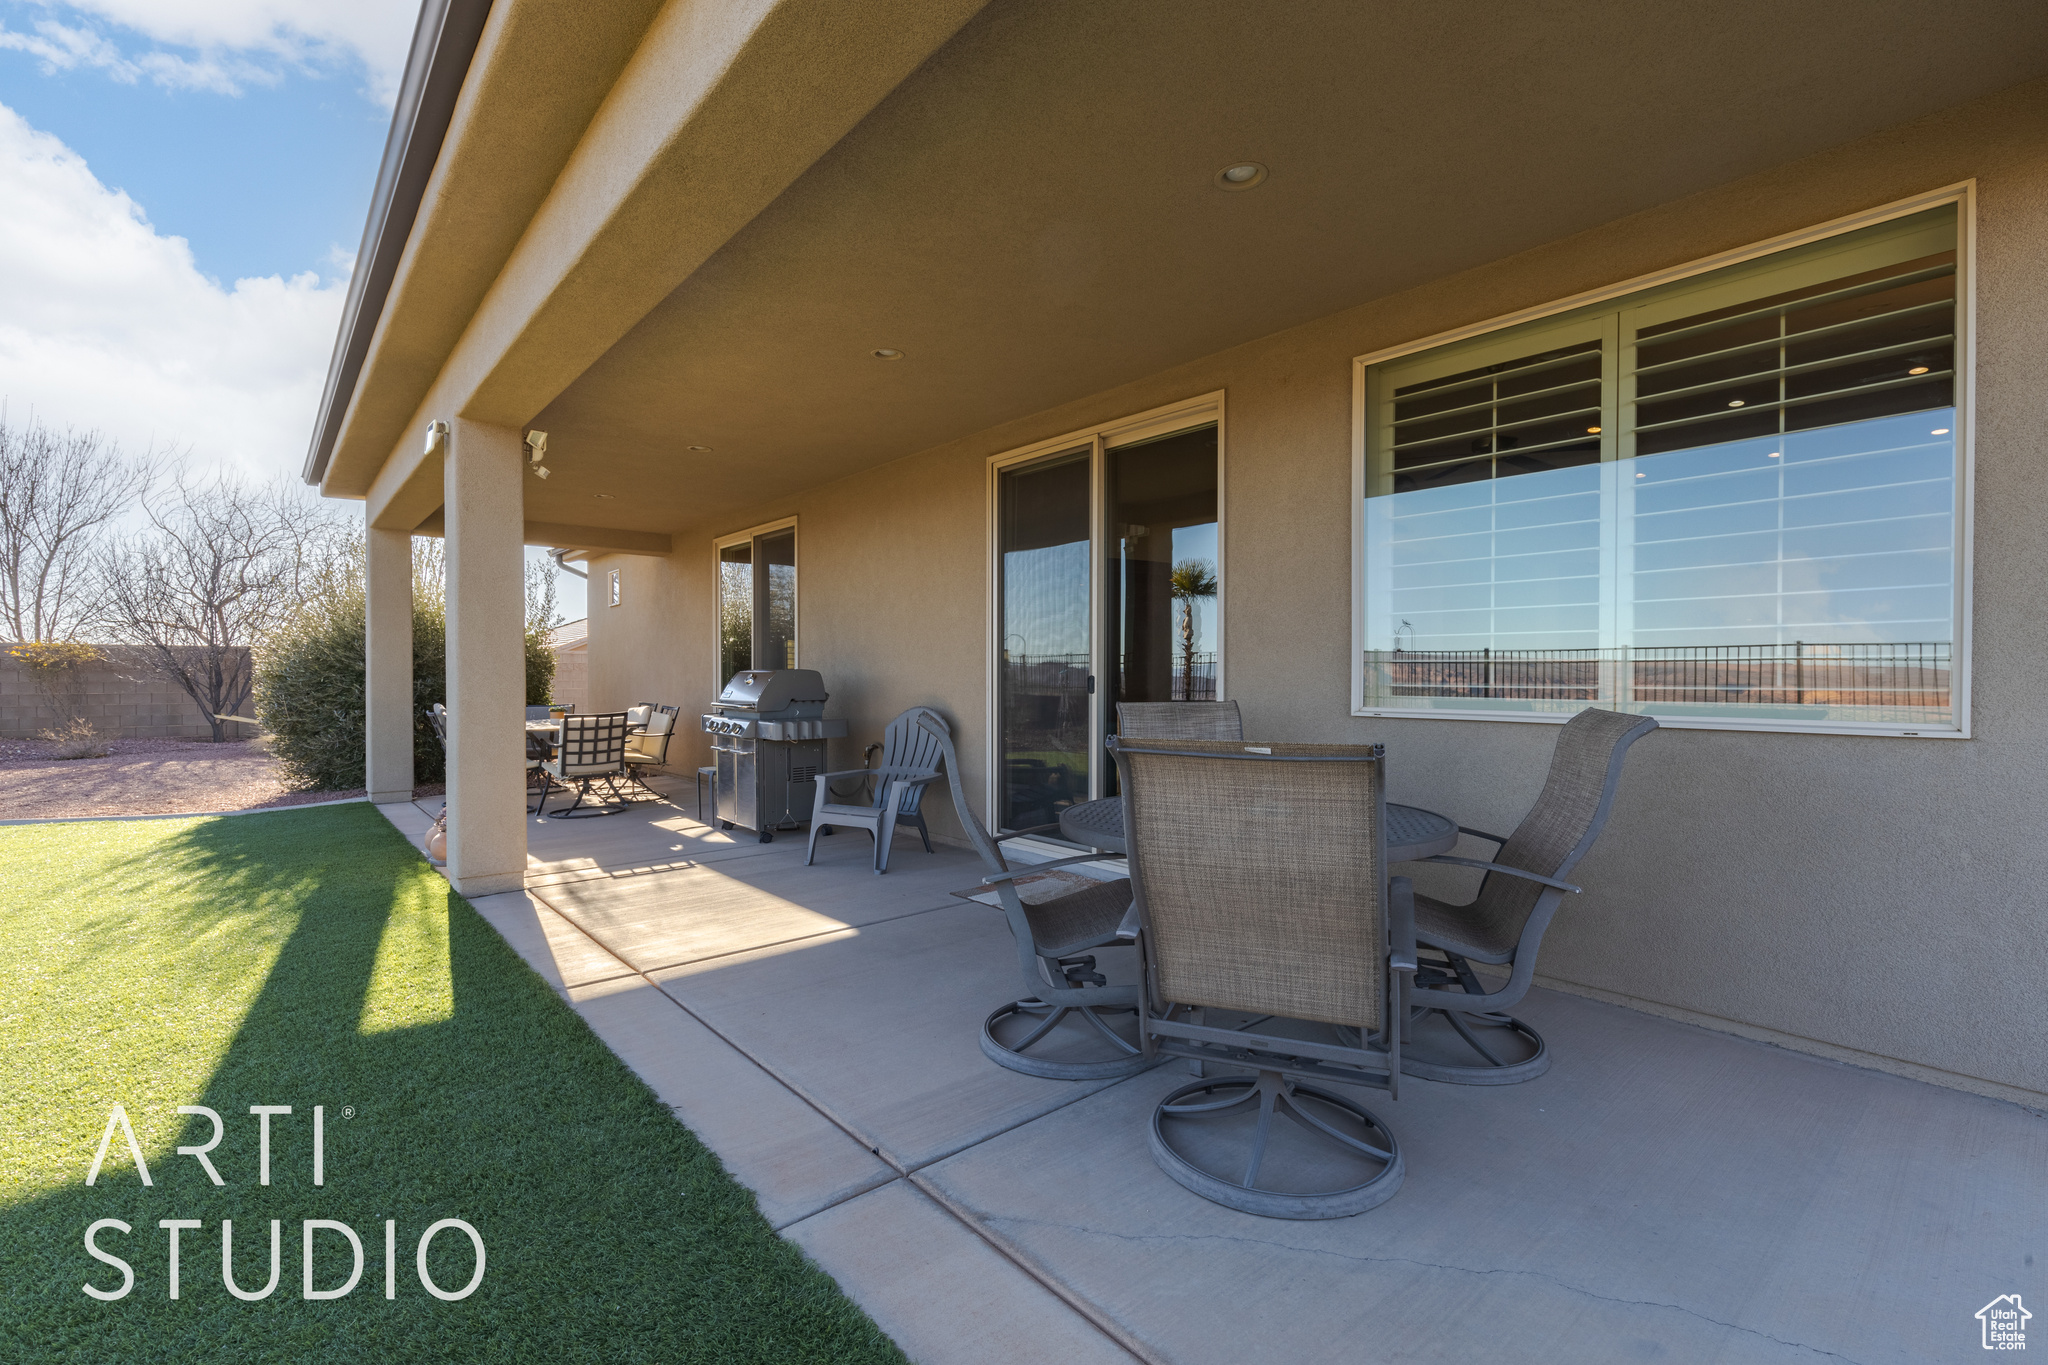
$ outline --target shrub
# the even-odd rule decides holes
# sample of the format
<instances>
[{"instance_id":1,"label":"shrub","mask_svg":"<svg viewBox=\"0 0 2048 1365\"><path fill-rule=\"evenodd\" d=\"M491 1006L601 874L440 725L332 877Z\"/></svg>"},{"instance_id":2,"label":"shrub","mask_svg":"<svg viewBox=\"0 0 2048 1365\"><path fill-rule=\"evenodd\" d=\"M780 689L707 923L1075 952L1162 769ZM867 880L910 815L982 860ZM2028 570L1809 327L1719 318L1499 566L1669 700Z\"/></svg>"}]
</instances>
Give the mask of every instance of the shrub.
<instances>
[{"instance_id":1,"label":"shrub","mask_svg":"<svg viewBox=\"0 0 2048 1365\"><path fill-rule=\"evenodd\" d=\"M289 786L307 790L354 790L366 786L365 650L366 630L361 550L359 541L348 556L320 577L297 612L262 644L257 653L256 715L273 735L271 746ZM429 784L445 780L445 757L425 715L432 704L446 700L446 618L439 541L415 541L412 711L416 783ZM531 706L548 702L555 664L544 627L533 621L525 633L526 699Z\"/></svg>"},{"instance_id":2,"label":"shrub","mask_svg":"<svg viewBox=\"0 0 2048 1365\"><path fill-rule=\"evenodd\" d=\"M41 737L55 745L54 758L68 760L103 757L108 753L107 741L101 737L89 722L81 718L74 718L66 724L43 732Z\"/></svg>"},{"instance_id":3,"label":"shrub","mask_svg":"<svg viewBox=\"0 0 2048 1365\"><path fill-rule=\"evenodd\" d=\"M79 641L61 640L20 643L9 647L8 653L25 666L45 705L56 721L58 731L64 731L75 723L82 723L80 714L85 671L104 660L104 654L95 646Z\"/></svg>"}]
</instances>

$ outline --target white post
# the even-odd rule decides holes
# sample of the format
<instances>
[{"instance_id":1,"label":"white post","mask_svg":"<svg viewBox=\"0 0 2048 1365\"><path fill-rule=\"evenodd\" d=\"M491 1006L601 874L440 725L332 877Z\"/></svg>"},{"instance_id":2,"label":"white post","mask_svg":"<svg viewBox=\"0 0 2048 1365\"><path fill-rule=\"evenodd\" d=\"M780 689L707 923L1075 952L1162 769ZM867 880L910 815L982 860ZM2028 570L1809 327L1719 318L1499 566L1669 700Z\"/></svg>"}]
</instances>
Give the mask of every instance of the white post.
<instances>
[{"instance_id":1,"label":"white post","mask_svg":"<svg viewBox=\"0 0 2048 1365\"><path fill-rule=\"evenodd\" d=\"M524 626L522 437L516 430L456 418L450 425L444 468L447 605L448 806L447 871L453 887L464 896L490 895L523 887L526 857L524 750Z\"/></svg>"},{"instance_id":2,"label":"white post","mask_svg":"<svg viewBox=\"0 0 2048 1365\"><path fill-rule=\"evenodd\" d=\"M391 531L365 526L366 663L366 783L373 803L411 802L415 783L414 751L411 533Z\"/></svg>"}]
</instances>

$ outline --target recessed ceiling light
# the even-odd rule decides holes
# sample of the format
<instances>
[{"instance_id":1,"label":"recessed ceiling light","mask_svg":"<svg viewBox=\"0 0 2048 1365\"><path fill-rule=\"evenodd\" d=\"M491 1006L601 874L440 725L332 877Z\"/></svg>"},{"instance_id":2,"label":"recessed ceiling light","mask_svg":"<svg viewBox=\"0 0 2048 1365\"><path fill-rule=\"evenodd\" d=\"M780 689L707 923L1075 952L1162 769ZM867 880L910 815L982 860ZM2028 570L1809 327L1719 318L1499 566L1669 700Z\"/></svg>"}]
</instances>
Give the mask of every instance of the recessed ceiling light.
<instances>
[{"instance_id":1,"label":"recessed ceiling light","mask_svg":"<svg viewBox=\"0 0 2048 1365\"><path fill-rule=\"evenodd\" d=\"M1727 406L1730 408L1739 408L1746 405L1746 400L1736 399L1728 402Z\"/></svg>"},{"instance_id":2,"label":"recessed ceiling light","mask_svg":"<svg viewBox=\"0 0 2048 1365\"><path fill-rule=\"evenodd\" d=\"M1925 374L1929 372L1929 367L1925 366L1917 366L1909 369L1908 374L1916 376Z\"/></svg>"},{"instance_id":3,"label":"recessed ceiling light","mask_svg":"<svg viewBox=\"0 0 2048 1365\"><path fill-rule=\"evenodd\" d=\"M1599 425L1589 426L1586 430L1588 434L1600 434L1602 429Z\"/></svg>"},{"instance_id":4,"label":"recessed ceiling light","mask_svg":"<svg viewBox=\"0 0 2048 1365\"><path fill-rule=\"evenodd\" d=\"M704 453L712 451L712 447L705 445L691 445L686 448L692 452Z\"/></svg>"},{"instance_id":5,"label":"recessed ceiling light","mask_svg":"<svg viewBox=\"0 0 2048 1365\"><path fill-rule=\"evenodd\" d=\"M874 358L886 360L897 360L904 357L904 353L900 350L892 348L879 348L870 352Z\"/></svg>"},{"instance_id":6,"label":"recessed ceiling light","mask_svg":"<svg viewBox=\"0 0 2048 1365\"><path fill-rule=\"evenodd\" d=\"M1933 429L1930 434L1937 436L1946 435L1950 434L1951 429L1945 428Z\"/></svg>"},{"instance_id":7,"label":"recessed ceiling light","mask_svg":"<svg viewBox=\"0 0 2048 1365\"><path fill-rule=\"evenodd\" d=\"M591 495L594 499L603 500L611 500L615 495L600 493L595 493Z\"/></svg>"},{"instance_id":8,"label":"recessed ceiling light","mask_svg":"<svg viewBox=\"0 0 2048 1365\"><path fill-rule=\"evenodd\" d=\"M1257 162L1242 162L1225 167L1216 174L1213 182L1218 188L1232 191L1248 189L1262 183L1268 174L1267 166Z\"/></svg>"},{"instance_id":9,"label":"recessed ceiling light","mask_svg":"<svg viewBox=\"0 0 2048 1365\"><path fill-rule=\"evenodd\" d=\"M1781 458L1781 452L1769 452L1766 458L1772 458L1774 459Z\"/></svg>"}]
</instances>

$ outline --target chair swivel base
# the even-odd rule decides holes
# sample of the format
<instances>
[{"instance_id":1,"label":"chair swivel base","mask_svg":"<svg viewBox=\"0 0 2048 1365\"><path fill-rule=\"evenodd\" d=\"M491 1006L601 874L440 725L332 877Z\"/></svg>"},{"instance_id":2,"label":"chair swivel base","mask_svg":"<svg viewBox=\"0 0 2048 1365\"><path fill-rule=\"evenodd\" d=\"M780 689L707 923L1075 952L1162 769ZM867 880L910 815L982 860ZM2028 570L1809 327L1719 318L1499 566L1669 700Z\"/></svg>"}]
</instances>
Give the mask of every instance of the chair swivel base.
<instances>
[{"instance_id":1,"label":"chair swivel base","mask_svg":"<svg viewBox=\"0 0 2048 1365\"><path fill-rule=\"evenodd\" d=\"M1500 1013L1475 1013L1438 1009L1417 1009L1410 1015L1410 1033L1430 1015L1441 1015L1453 1036L1443 1040L1473 1060L1461 1063L1436 1060L1419 1054L1405 1039L1400 1063L1403 1074L1422 1079L1461 1085L1505 1085L1522 1083L1539 1077L1549 1069L1551 1060L1542 1036L1524 1021Z\"/></svg>"},{"instance_id":2,"label":"chair swivel base","mask_svg":"<svg viewBox=\"0 0 2048 1365\"><path fill-rule=\"evenodd\" d=\"M1149 1137L1155 1163L1178 1184L1213 1202L1254 1215L1301 1220L1349 1217L1378 1206L1396 1194L1404 1178L1404 1160L1393 1133L1369 1111L1330 1090L1290 1081L1275 1071L1211 1078L1181 1086L1169 1093L1153 1111ZM1259 1184L1274 1163L1270 1162L1275 1117L1282 1115L1352 1169L1346 1175L1366 1175L1361 1182L1327 1189L1312 1188L1324 1181L1297 1173L1284 1183L1309 1185L1304 1189L1277 1188L1283 1181ZM1212 1120L1255 1105L1256 1123L1249 1150L1226 1171L1209 1169L1224 1163L1213 1156L1200 1163L1169 1139L1166 1123Z\"/></svg>"},{"instance_id":3,"label":"chair swivel base","mask_svg":"<svg viewBox=\"0 0 2048 1365\"><path fill-rule=\"evenodd\" d=\"M1049 1079L1072 1080L1116 1079L1136 1074L1164 1059L1145 1057L1135 1043L1118 1036L1100 1016L1106 1012L1135 1015L1134 1005L1051 1005L1032 997L999 1007L984 1022L979 1043L985 1056L1002 1066L1021 1073ZM1077 1016L1095 1029L1103 1056L1082 1060L1064 1060L1032 1055L1028 1050L1051 1036L1061 1021L1070 1015ZM1001 1039L1006 1031L1020 1034L1007 1044Z\"/></svg>"}]
</instances>

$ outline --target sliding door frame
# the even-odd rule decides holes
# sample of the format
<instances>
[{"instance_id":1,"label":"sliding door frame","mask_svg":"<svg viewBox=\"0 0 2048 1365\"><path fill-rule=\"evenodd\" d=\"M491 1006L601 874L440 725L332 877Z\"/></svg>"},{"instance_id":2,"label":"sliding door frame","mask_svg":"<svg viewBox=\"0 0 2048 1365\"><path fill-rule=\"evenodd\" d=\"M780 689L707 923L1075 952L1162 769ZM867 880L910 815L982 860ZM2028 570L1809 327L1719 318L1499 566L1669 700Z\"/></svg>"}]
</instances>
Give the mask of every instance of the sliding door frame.
<instances>
[{"instance_id":1,"label":"sliding door frame","mask_svg":"<svg viewBox=\"0 0 2048 1365\"><path fill-rule=\"evenodd\" d=\"M987 566L985 681L985 801L991 827L1000 828L1002 764L1001 703L1002 671L1002 559L999 505L1001 474L1025 465L1086 450L1090 464L1090 536L1088 600L1091 679L1103 679L1111 647L1102 600L1110 563L1107 529L1107 453L1113 449L1213 423L1217 434L1217 502L1216 699L1226 699L1227 621L1226 422L1224 390L1218 390L996 454L987 460L985 499ZM1104 784L1105 701L1097 691L1089 696L1089 798L1100 797Z\"/></svg>"}]
</instances>

